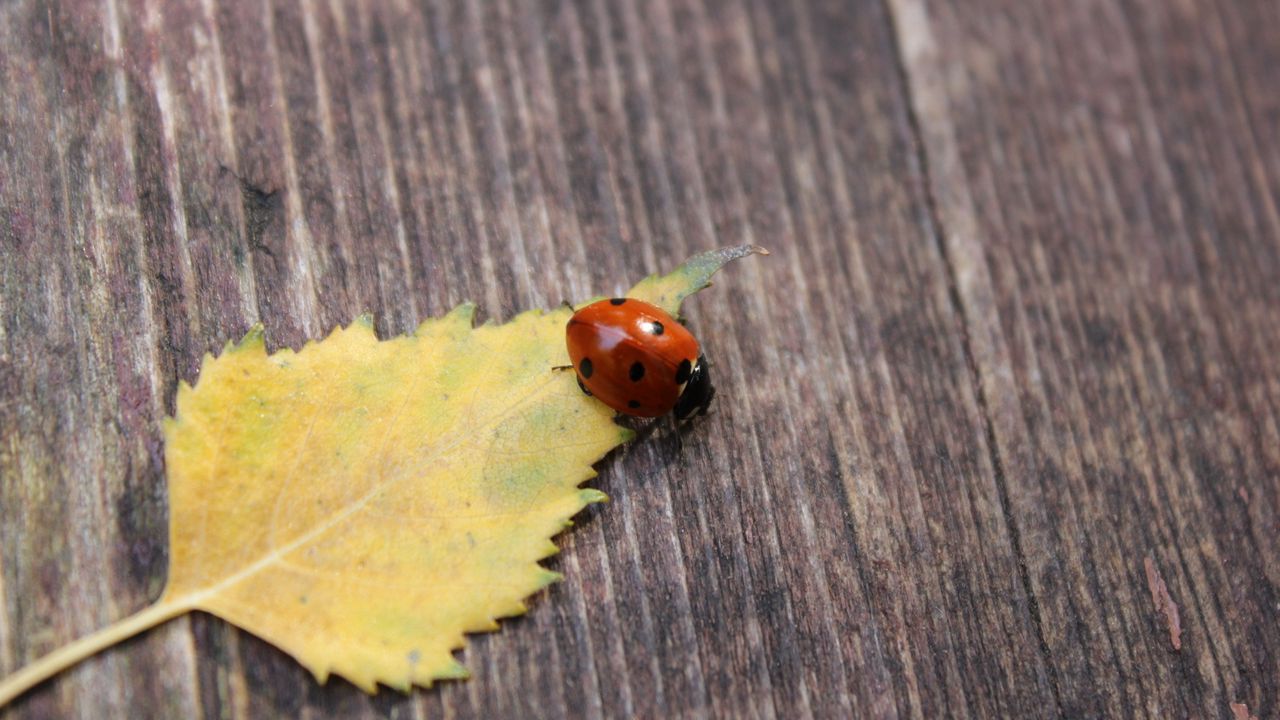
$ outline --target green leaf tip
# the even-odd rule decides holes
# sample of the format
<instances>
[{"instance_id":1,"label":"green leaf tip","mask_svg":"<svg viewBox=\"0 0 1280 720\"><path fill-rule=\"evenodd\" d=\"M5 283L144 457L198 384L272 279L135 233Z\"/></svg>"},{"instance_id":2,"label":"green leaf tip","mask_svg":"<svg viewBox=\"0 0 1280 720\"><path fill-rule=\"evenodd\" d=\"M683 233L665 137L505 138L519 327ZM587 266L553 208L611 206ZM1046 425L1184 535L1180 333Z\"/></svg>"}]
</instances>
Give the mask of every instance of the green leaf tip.
<instances>
[{"instance_id":1,"label":"green leaf tip","mask_svg":"<svg viewBox=\"0 0 1280 720\"><path fill-rule=\"evenodd\" d=\"M264 346L265 331L264 326L261 322L257 322L249 329L240 341L228 349L232 351L239 351Z\"/></svg>"},{"instance_id":2,"label":"green leaf tip","mask_svg":"<svg viewBox=\"0 0 1280 720\"><path fill-rule=\"evenodd\" d=\"M426 319L419 323L412 334L416 336L423 336L431 333L431 328L442 326L450 328L449 332L455 336L459 333L473 329L474 325L474 317L477 307L475 303L465 300L454 307L442 317Z\"/></svg>"},{"instance_id":3,"label":"green leaf tip","mask_svg":"<svg viewBox=\"0 0 1280 720\"><path fill-rule=\"evenodd\" d=\"M454 659L450 665L439 671L436 675L436 679L453 680L458 680L469 679L471 675L467 668Z\"/></svg>"},{"instance_id":4,"label":"green leaf tip","mask_svg":"<svg viewBox=\"0 0 1280 720\"><path fill-rule=\"evenodd\" d=\"M447 316L454 319L465 320L469 323L474 322L474 315L477 308L476 304L470 301L466 301L461 303L451 310Z\"/></svg>"},{"instance_id":5,"label":"green leaf tip","mask_svg":"<svg viewBox=\"0 0 1280 720\"><path fill-rule=\"evenodd\" d=\"M691 295L709 286L711 277L725 265L735 260L755 254L770 255L767 249L753 245L740 245L713 250L694 256L670 273L663 275L653 275L643 280L629 291L627 296L653 303L673 314L678 314L682 302Z\"/></svg>"},{"instance_id":6,"label":"green leaf tip","mask_svg":"<svg viewBox=\"0 0 1280 720\"><path fill-rule=\"evenodd\" d=\"M607 502L609 499L608 495L601 491L593 488L583 488L580 492L580 498L587 504Z\"/></svg>"}]
</instances>

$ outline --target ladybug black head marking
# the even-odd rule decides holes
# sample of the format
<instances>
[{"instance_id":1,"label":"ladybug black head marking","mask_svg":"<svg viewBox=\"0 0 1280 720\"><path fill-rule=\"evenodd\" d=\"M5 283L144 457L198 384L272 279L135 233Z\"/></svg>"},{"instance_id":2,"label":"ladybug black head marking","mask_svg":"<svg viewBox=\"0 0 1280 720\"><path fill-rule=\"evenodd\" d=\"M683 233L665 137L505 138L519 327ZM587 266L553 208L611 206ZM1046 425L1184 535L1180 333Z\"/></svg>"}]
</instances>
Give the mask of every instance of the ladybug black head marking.
<instances>
[{"instance_id":1,"label":"ladybug black head marking","mask_svg":"<svg viewBox=\"0 0 1280 720\"><path fill-rule=\"evenodd\" d=\"M687 383L675 406L674 411L677 420L685 420L700 415L705 415L715 394L715 390L710 380L708 362L703 354L692 370Z\"/></svg>"}]
</instances>

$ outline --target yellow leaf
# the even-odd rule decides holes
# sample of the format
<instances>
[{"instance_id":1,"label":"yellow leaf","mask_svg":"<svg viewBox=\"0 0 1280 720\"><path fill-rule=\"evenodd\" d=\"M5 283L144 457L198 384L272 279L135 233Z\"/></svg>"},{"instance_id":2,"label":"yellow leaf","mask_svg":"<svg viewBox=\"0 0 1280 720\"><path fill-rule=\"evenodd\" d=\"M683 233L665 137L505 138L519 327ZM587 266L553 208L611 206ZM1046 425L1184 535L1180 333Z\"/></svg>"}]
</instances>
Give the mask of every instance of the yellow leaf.
<instances>
[{"instance_id":1,"label":"yellow leaf","mask_svg":"<svg viewBox=\"0 0 1280 720\"><path fill-rule=\"evenodd\" d=\"M559 577L537 563L557 550L551 540L585 504L606 499L602 492L577 486L594 475L591 465L633 434L614 423L612 410L580 393L572 374L551 370L567 361L564 336L569 309L525 312L505 324L472 328L473 305L463 304L443 318L426 321L412 335L379 341L366 317L296 351L265 352L261 326L216 358L206 356L196 385L179 387L175 417L165 423L170 509L170 566L167 588L156 604L92 636L79 640L0 682L0 705L77 660L175 615L197 609L217 615L277 645L294 656L321 681L336 672L371 693L380 683L403 689L467 675L451 652L463 645L463 633L497 629L496 619L525 612L522 600ZM725 263L761 249L743 246L699 255L671 274L645 279L630 294L676 312L683 298L707 285L709 277Z\"/></svg>"},{"instance_id":2,"label":"yellow leaf","mask_svg":"<svg viewBox=\"0 0 1280 720\"><path fill-rule=\"evenodd\" d=\"M587 503L604 499L599 491L576 488L593 474L591 464L629 436L598 403L584 403L571 375L550 369L565 362L563 335L568 311L524 313L505 325L471 329L472 306L463 305L442 319L424 323L414 335L380 342L365 321L335 332L323 342L266 356L260 331L202 369L199 385L178 395L177 418L166 427L171 506L171 574L163 602L188 602L263 637L292 654L320 679L335 671L370 692L377 681L400 688L465 674L450 654L466 632L493 629L494 618L523 613L522 599L556 578L535 561L556 551L549 541Z\"/></svg>"}]
</instances>

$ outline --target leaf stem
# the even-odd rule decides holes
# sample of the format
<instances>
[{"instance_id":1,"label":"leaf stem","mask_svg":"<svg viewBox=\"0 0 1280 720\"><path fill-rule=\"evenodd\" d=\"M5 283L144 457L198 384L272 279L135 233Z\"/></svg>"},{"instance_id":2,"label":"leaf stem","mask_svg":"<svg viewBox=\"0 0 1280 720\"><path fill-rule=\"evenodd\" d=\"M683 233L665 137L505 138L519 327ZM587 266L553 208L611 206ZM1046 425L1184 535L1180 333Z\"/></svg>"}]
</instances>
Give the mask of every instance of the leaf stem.
<instances>
[{"instance_id":1,"label":"leaf stem","mask_svg":"<svg viewBox=\"0 0 1280 720\"><path fill-rule=\"evenodd\" d=\"M27 691L56 674L108 647L193 609L193 605L188 598L164 599L101 630L72 642L52 652L0 681L0 708L4 706Z\"/></svg>"}]
</instances>

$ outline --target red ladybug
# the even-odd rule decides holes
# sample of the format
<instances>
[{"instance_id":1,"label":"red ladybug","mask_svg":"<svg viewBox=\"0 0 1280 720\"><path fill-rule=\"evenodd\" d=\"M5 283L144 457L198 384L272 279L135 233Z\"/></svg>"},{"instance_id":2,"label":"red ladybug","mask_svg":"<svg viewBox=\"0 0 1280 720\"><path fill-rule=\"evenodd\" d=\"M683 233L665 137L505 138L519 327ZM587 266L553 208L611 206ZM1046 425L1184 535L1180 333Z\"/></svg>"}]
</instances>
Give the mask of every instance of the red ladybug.
<instances>
[{"instance_id":1,"label":"red ladybug","mask_svg":"<svg viewBox=\"0 0 1280 720\"><path fill-rule=\"evenodd\" d=\"M597 398L618 412L641 417L656 417L674 411L677 419L684 420L706 412L715 392L711 384L705 356L701 355L699 343L689 331L662 309L649 303L629 298L613 298L593 303L576 311L568 323L566 333L567 349L580 386L584 392Z\"/></svg>"}]
</instances>

